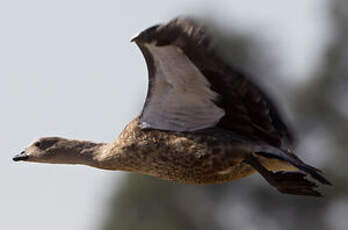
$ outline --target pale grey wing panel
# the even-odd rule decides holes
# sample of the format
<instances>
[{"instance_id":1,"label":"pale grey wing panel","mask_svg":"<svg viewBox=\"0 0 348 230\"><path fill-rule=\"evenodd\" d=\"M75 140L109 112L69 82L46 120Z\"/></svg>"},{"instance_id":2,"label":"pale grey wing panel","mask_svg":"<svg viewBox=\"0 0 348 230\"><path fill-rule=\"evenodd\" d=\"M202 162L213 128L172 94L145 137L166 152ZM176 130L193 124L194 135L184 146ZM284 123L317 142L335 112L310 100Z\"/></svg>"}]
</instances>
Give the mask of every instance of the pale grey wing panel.
<instances>
[{"instance_id":1,"label":"pale grey wing panel","mask_svg":"<svg viewBox=\"0 0 348 230\"><path fill-rule=\"evenodd\" d=\"M144 127L164 130L179 131L192 131L215 126L225 114L224 110L217 106L214 102L218 99L219 95L215 92L211 90L209 81L205 77L199 70L179 48L171 45L161 46L146 43L141 45L141 49L147 49L147 55L152 56L146 58L152 58L152 64L149 71L149 80L150 80L148 96L140 120Z\"/></svg>"},{"instance_id":2,"label":"pale grey wing panel","mask_svg":"<svg viewBox=\"0 0 348 230\"><path fill-rule=\"evenodd\" d=\"M149 73L149 89L143 112L139 118L153 127L161 129L190 131L206 127L214 126L231 131L241 136L259 139L274 146L285 148L291 147L292 136L271 99L240 70L225 62L218 54L212 45L210 38L206 32L206 29L194 20L179 17L167 23L150 27L142 32L132 40L136 42L145 57Z\"/></svg>"}]
</instances>

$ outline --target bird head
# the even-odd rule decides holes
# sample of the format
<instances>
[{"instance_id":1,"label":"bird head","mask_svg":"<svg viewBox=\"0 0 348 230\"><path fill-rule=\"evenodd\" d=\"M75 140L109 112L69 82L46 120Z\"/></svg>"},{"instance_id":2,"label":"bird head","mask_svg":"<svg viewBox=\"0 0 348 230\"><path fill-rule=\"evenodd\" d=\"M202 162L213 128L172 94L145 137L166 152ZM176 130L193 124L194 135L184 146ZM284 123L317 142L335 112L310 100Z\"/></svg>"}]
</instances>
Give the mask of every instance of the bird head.
<instances>
[{"instance_id":1,"label":"bird head","mask_svg":"<svg viewBox=\"0 0 348 230\"><path fill-rule=\"evenodd\" d=\"M64 155L66 155L69 140L63 138L57 137L45 137L37 140L27 147L21 153L14 156L13 159L15 161L27 161L34 162L59 163L60 158Z\"/></svg>"}]
</instances>

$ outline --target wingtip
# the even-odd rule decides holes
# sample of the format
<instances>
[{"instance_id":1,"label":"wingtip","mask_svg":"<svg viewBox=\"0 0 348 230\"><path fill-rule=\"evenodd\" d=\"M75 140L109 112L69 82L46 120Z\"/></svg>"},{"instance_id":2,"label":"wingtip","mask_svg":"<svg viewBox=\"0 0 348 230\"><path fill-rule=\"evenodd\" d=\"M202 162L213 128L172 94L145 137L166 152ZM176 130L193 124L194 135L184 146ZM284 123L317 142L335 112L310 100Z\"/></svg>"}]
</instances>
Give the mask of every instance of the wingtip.
<instances>
[{"instance_id":1,"label":"wingtip","mask_svg":"<svg viewBox=\"0 0 348 230\"><path fill-rule=\"evenodd\" d=\"M131 43L136 42L137 38L139 37L139 33L131 37L130 42L133 42Z\"/></svg>"}]
</instances>

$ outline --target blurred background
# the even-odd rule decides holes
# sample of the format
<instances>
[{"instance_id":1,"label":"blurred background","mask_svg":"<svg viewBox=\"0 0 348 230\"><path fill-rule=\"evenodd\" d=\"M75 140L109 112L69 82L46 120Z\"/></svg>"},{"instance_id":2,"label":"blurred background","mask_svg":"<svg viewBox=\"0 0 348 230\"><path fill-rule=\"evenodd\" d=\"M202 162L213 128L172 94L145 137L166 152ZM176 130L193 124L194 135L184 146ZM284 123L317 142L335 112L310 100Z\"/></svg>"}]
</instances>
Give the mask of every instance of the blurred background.
<instances>
[{"instance_id":1,"label":"blurred background","mask_svg":"<svg viewBox=\"0 0 348 230\"><path fill-rule=\"evenodd\" d=\"M290 1L264 0L260 1L242 0L229 1L179 0L170 2L160 1L93 1L71 0L52 1L34 0L30 1L15 0L0 2L0 180L0 229L72 229L76 230L149 229L271 229L325 229L348 230L348 160L348 26L348 2L344 0L296 0ZM210 27L219 47L231 63L244 69L272 96L297 134L297 151L303 160L324 170L334 187L322 188L326 197L319 199L283 195L274 190L258 175L230 183L206 186L182 185L149 177L120 172L109 172L82 166L76 166L15 163L10 158L40 136L58 136L99 141L113 141L125 125L140 112L146 95L147 72L144 60L139 50L129 41L132 36L151 25L166 21L178 15L192 15L200 18Z\"/></svg>"}]
</instances>

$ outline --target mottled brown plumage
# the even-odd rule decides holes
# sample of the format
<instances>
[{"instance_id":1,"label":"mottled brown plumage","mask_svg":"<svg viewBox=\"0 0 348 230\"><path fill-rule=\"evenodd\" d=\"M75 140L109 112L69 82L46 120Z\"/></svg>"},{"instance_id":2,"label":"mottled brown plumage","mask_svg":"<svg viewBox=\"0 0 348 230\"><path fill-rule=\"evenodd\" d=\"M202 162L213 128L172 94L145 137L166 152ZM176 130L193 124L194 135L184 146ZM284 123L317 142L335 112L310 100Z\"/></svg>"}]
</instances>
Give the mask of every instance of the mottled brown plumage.
<instances>
[{"instance_id":1,"label":"mottled brown plumage","mask_svg":"<svg viewBox=\"0 0 348 230\"><path fill-rule=\"evenodd\" d=\"M203 27L190 19L178 18L165 24L152 27L144 31L133 39L144 55L149 73L149 90L143 110L139 117L130 122L115 141L109 144L97 143L59 138L41 138L13 159L35 162L52 163L81 164L108 170L120 170L134 172L183 183L204 184L222 183L245 177L258 172L273 186L281 192L291 194L317 196L321 194L315 190L316 185L305 178L307 174L321 183L329 184L320 171L302 162L292 151L292 137L270 99L240 71L224 62L211 48L210 41Z\"/></svg>"},{"instance_id":2,"label":"mottled brown plumage","mask_svg":"<svg viewBox=\"0 0 348 230\"><path fill-rule=\"evenodd\" d=\"M248 145L232 139L225 141L213 135L176 132L156 130L142 130L138 125L138 119L134 119L123 131L115 142L106 148L105 152L100 159L106 169L123 170L141 173L158 177L163 179L176 181L184 183L194 183L203 184L220 183L244 177L250 175L256 171L242 161L249 151Z\"/></svg>"}]
</instances>

